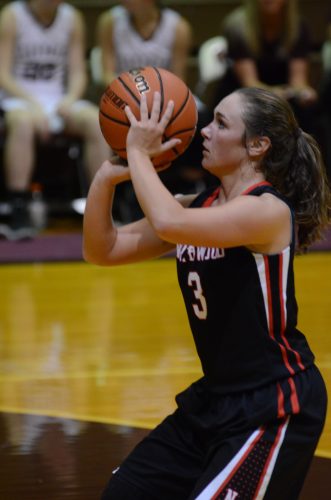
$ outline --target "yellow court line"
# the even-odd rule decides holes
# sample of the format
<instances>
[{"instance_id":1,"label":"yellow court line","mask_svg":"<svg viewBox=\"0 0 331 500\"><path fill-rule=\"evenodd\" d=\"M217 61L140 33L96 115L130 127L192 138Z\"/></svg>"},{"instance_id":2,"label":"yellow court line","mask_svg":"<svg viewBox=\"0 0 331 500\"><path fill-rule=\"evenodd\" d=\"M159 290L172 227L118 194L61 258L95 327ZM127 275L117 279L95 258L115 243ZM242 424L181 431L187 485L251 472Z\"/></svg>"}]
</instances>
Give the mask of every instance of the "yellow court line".
<instances>
[{"instance_id":1,"label":"yellow court line","mask_svg":"<svg viewBox=\"0 0 331 500\"><path fill-rule=\"evenodd\" d=\"M201 376L202 375L201 370L191 368L185 369L181 368L165 369L127 369L111 370L87 372L75 372L44 374L30 374L26 375L12 374L5 375L5 374L0 375L0 381L20 381L43 380L58 380L69 379L84 378L117 377L126 377L149 376L151 375L156 376L189 374Z\"/></svg>"}]
</instances>

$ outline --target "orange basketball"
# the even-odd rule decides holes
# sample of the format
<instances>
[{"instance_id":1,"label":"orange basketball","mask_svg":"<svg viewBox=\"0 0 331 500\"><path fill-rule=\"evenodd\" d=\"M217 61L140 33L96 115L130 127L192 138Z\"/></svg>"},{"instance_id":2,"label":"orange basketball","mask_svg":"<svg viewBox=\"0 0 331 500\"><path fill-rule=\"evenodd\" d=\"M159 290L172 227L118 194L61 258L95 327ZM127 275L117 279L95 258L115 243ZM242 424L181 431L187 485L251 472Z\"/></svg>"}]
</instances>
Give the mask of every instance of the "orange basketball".
<instances>
[{"instance_id":1,"label":"orange basketball","mask_svg":"<svg viewBox=\"0 0 331 500\"><path fill-rule=\"evenodd\" d=\"M178 77L165 69L150 66L142 68L133 69L119 75L115 80L111 82L101 97L99 109L99 119L101 130L105 139L115 154L122 158L126 159L126 139L130 124L123 109L128 104L137 119L140 115L140 96L146 93L148 109L151 110L154 92L159 91L161 95L161 117L169 100L174 100L174 109L172 117L164 133L163 142L175 137L183 140L180 144L166 152L152 159L154 166L161 167L171 162L185 151L194 137L197 124L197 110L195 100L187 85Z\"/></svg>"}]
</instances>

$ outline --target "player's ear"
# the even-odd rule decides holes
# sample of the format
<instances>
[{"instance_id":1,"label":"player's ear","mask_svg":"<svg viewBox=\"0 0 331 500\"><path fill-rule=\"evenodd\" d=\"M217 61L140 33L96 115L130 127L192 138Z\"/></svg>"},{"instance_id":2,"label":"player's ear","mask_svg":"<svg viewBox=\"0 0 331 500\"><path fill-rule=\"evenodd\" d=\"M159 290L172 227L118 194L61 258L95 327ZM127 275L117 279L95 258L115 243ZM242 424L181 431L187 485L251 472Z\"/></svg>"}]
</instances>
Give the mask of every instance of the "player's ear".
<instances>
[{"instance_id":1,"label":"player's ear","mask_svg":"<svg viewBox=\"0 0 331 500\"><path fill-rule=\"evenodd\" d=\"M247 148L249 156L255 159L262 156L268 151L271 146L271 142L269 137L265 136L256 136L256 137L249 139L247 144Z\"/></svg>"}]
</instances>

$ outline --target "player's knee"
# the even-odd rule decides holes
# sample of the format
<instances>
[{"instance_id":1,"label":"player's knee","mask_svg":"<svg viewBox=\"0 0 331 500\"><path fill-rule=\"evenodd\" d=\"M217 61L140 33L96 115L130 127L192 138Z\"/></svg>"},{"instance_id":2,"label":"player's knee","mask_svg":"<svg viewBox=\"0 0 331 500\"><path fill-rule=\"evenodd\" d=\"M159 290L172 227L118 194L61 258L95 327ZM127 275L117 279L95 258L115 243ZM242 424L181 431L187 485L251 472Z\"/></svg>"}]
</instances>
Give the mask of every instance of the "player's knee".
<instances>
[{"instance_id":1,"label":"player's knee","mask_svg":"<svg viewBox=\"0 0 331 500\"><path fill-rule=\"evenodd\" d=\"M6 127L8 132L19 134L19 135L24 137L25 135L29 137L33 133L34 127L33 118L30 113L24 110L20 112L16 110L6 115Z\"/></svg>"}]
</instances>

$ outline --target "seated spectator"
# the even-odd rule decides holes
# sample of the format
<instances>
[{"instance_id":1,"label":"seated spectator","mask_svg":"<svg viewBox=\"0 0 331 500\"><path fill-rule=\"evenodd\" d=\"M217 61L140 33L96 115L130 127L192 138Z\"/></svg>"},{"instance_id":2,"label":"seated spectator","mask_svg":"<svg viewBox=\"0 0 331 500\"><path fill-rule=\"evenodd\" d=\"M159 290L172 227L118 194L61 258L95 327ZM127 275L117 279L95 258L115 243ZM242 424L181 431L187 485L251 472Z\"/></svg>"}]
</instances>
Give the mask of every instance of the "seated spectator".
<instances>
[{"instance_id":1,"label":"seated spectator","mask_svg":"<svg viewBox=\"0 0 331 500\"><path fill-rule=\"evenodd\" d=\"M287 99L291 104L303 129L311 133L316 133L316 120L317 92L309 83L309 55L311 47L307 26L300 17L296 0L246 0L243 4L228 15L223 22L223 33L228 42L228 55L232 63L229 70L218 86L215 98L215 103L238 87L250 86L266 88Z\"/></svg>"},{"instance_id":2,"label":"seated spectator","mask_svg":"<svg viewBox=\"0 0 331 500\"><path fill-rule=\"evenodd\" d=\"M165 68L179 76L182 80L187 81L187 72L188 60L192 46L192 29L190 23L176 11L162 6L158 0L138 0L130 1L122 0L120 5L113 7L101 14L98 23L97 32L98 44L101 49L101 61L104 86L109 84L118 74L136 67L149 66L155 66ZM173 191L189 191L191 187L201 176L196 167L200 164L202 158L200 130L198 130L194 139L186 152L175 162L174 169L161 173L169 188ZM210 114L202 106L199 110L199 118L198 129L202 128L210 118Z\"/></svg>"},{"instance_id":3,"label":"seated spectator","mask_svg":"<svg viewBox=\"0 0 331 500\"><path fill-rule=\"evenodd\" d=\"M28 0L11 2L3 7L0 14L0 85L4 93L2 104L5 114L6 137L4 155L4 162L6 185L12 212L10 229L25 236L32 233L31 222L29 215L29 190L35 164L35 140L47 141L52 134L62 132L79 136L84 140L85 160L90 180L103 160L109 156L109 148L101 133L98 120L98 107L91 103L82 99L87 81L84 48L85 29L80 11L70 5L59 0Z\"/></svg>"}]
</instances>

